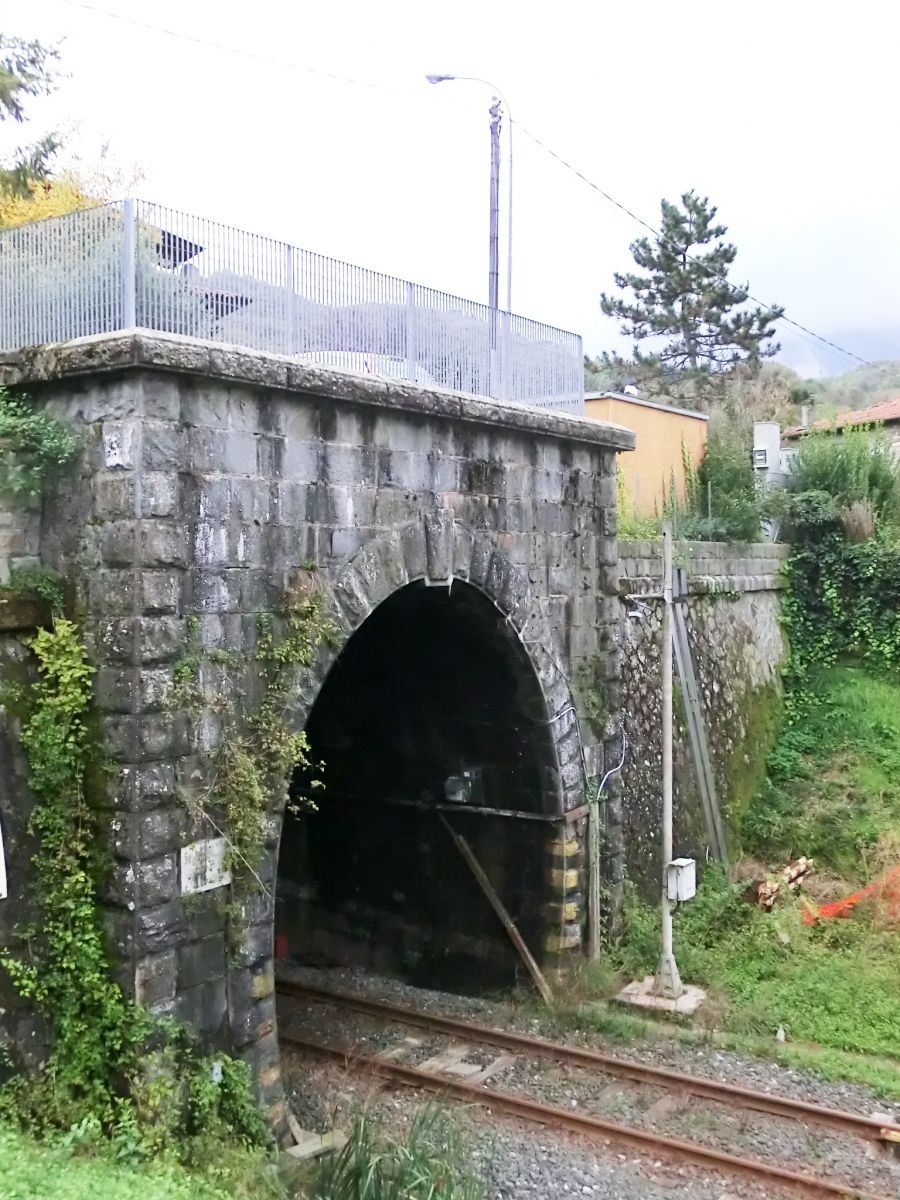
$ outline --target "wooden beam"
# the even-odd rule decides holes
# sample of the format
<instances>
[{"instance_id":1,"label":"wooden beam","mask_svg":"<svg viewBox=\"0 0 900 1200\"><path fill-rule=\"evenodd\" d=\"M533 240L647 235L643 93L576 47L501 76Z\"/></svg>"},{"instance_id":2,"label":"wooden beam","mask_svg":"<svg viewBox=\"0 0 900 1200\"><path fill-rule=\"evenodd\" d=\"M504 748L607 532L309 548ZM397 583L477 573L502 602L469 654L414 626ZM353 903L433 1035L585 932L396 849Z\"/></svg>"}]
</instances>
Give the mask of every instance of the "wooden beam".
<instances>
[{"instance_id":1,"label":"wooden beam","mask_svg":"<svg viewBox=\"0 0 900 1200\"><path fill-rule=\"evenodd\" d=\"M553 1002L553 992L499 896L483 870L467 841L463 836L456 833L443 814L439 811L438 815L492 907L499 918L518 953L525 965L544 1001L549 1004Z\"/></svg>"}]
</instances>

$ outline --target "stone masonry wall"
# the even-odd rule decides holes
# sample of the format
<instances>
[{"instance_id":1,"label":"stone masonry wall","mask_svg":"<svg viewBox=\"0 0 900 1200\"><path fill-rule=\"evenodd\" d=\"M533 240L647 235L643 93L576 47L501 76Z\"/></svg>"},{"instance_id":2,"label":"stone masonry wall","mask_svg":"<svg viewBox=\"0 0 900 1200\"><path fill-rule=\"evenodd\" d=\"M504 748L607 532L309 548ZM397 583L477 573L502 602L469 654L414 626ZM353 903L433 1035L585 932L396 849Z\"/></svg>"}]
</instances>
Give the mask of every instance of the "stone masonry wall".
<instances>
[{"instance_id":1,"label":"stone masonry wall","mask_svg":"<svg viewBox=\"0 0 900 1200\"><path fill-rule=\"evenodd\" d=\"M183 897L180 850L196 838L178 788L202 774L216 738L214 723L193 724L165 707L190 614L197 614L203 644L248 656L257 634L257 613L275 605L293 571L313 559L344 641L385 596L412 580L468 579L493 601L525 648L541 686L554 757L543 775L547 800L560 813L581 811L586 781L619 757L615 501L615 452L633 444L627 431L562 415L304 366L285 359L159 335L135 334L96 338L22 354L0 365L0 382L26 384L36 400L75 429L84 441L80 461L43 505L42 558L73 584L97 670L96 695L104 741L111 759L107 815L115 866L105 891L106 923L122 985L153 1011L181 1018L212 1042L232 1048L253 1064L261 1097L277 1121L281 1094L273 990L272 913L281 813L274 797L266 853L258 872L267 891L243 903L239 944L226 949L221 889ZM580 816L559 833L548 831L546 888L560 880L547 949L578 946L583 924L582 846L584 820ZM579 715L570 681L588 661L606 684L610 712L599 738ZM301 728L339 645L299 678L290 720ZM613 828L608 871L622 877L617 782L609 799ZM26 803L4 793L4 806Z\"/></svg>"},{"instance_id":2,"label":"stone masonry wall","mask_svg":"<svg viewBox=\"0 0 900 1200\"><path fill-rule=\"evenodd\" d=\"M760 781L780 703L780 671L786 648L779 620L780 571L789 548L770 543L741 546L716 543L675 543L674 563L687 571L689 597L687 603L689 641L700 691L720 806L731 833ZM626 598L628 594L659 594L662 586L661 542L637 541L619 543L623 705L628 751L624 773L623 826L627 872L645 896L654 899L658 891L661 788L661 730L660 687L661 603L648 600L649 614L630 617L635 608ZM674 773L676 833L675 853L705 860L707 838L676 681Z\"/></svg>"}]
</instances>

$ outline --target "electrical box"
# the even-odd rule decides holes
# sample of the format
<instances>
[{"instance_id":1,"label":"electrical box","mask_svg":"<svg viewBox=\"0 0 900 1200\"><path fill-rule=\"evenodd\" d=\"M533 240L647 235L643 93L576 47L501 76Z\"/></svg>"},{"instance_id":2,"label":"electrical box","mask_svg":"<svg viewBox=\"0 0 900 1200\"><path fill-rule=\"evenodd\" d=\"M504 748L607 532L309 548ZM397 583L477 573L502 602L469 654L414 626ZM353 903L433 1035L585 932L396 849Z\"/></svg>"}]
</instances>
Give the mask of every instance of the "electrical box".
<instances>
[{"instance_id":1,"label":"electrical box","mask_svg":"<svg viewBox=\"0 0 900 1200\"><path fill-rule=\"evenodd\" d=\"M666 870L667 896L670 901L680 902L692 899L696 894L696 861L690 858L678 858L668 863Z\"/></svg>"}]
</instances>

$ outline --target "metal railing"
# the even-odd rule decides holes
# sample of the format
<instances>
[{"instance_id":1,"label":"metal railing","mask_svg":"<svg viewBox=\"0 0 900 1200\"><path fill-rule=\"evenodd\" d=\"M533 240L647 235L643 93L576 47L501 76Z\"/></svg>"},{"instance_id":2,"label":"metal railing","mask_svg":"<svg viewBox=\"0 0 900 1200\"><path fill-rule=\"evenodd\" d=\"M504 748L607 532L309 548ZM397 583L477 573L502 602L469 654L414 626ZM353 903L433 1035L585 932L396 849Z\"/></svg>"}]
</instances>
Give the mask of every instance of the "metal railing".
<instances>
[{"instance_id":1,"label":"metal railing","mask_svg":"<svg viewBox=\"0 0 900 1200\"><path fill-rule=\"evenodd\" d=\"M198 217L139 200L125 200L0 231L0 349L7 350L136 327L192 336L291 356L311 362L554 409L583 412L583 360L581 337L525 318Z\"/></svg>"}]
</instances>

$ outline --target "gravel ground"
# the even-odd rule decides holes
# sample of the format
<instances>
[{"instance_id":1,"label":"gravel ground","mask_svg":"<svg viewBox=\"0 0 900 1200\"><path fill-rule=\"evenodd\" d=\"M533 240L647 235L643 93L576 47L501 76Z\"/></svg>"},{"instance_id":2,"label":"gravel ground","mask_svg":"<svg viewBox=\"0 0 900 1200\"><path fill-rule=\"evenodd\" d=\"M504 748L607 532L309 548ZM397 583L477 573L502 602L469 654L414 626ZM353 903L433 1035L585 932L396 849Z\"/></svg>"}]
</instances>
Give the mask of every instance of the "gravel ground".
<instances>
[{"instance_id":1,"label":"gravel ground","mask_svg":"<svg viewBox=\"0 0 900 1200\"><path fill-rule=\"evenodd\" d=\"M611 1045L587 1025L581 1030L568 1027L561 1033L552 1012L541 1018L533 1007L427 990L351 968L318 969L279 964L279 975L299 981L349 991L463 1019L472 1019L525 1033L594 1048L641 1063L682 1072L864 1115L884 1114L900 1125L900 1104L856 1083L825 1080L812 1072L786 1067L774 1062L742 1055L710 1045L699 1047L666 1038L636 1041L629 1046Z\"/></svg>"},{"instance_id":2,"label":"gravel ground","mask_svg":"<svg viewBox=\"0 0 900 1200\"><path fill-rule=\"evenodd\" d=\"M900 1160L878 1150L869 1142L832 1131L673 1093L670 1089L629 1082L592 1070L581 1070L548 1059L519 1057L486 1083L488 1087L519 1094L561 1108L570 1109L709 1146L732 1154L770 1162L791 1169L846 1182L848 1189L859 1188L886 1196L900 1195ZM367 1056L402 1047L401 1062L414 1067L463 1043L455 1039L322 1004L282 1001L282 1030L335 1044L354 1047ZM474 1046L465 1048L464 1061L483 1068L506 1057L492 1047Z\"/></svg>"},{"instance_id":3,"label":"gravel ground","mask_svg":"<svg viewBox=\"0 0 900 1200\"><path fill-rule=\"evenodd\" d=\"M729 1177L620 1150L614 1145L585 1140L565 1134L549 1132L506 1119L487 1122L473 1110L453 1110L473 1167L486 1179L486 1200L555 1200L578 1196L606 1200L763 1200L795 1200L795 1193L760 1186L747 1178ZM408 1088L396 1092L379 1088L369 1080L289 1051L285 1056L284 1067L289 1098L295 1110L308 1111L312 1095L315 1109L330 1116L330 1122L348 1130L355 1114L364 1107L380 1116L388 1135L402 1136L417 1109L432 1098Z\"/></svg>"}]
</instances>

